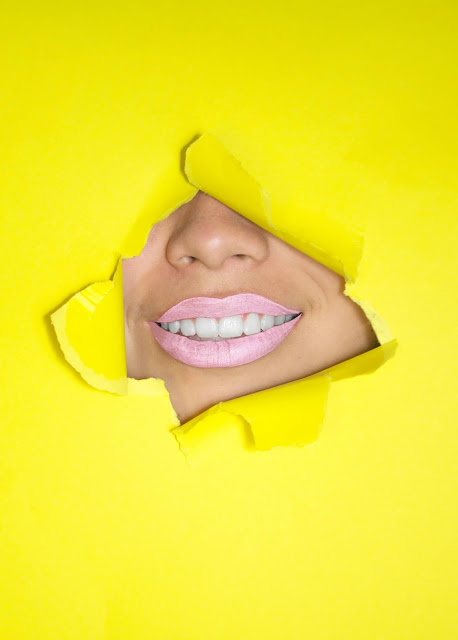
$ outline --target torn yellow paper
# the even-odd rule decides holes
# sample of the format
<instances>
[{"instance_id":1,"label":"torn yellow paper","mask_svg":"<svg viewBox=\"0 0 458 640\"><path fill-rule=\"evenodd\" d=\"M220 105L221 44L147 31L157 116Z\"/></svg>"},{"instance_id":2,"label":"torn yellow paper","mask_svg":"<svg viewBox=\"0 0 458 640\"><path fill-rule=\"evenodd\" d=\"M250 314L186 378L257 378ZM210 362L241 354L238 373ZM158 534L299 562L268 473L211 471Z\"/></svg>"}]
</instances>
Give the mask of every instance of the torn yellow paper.
<instances>
[{"instance_id":1,"label":"torn yellow paper","mask_svg":"<svg viewBox=\"0 0 458 640\"><path fill-rule=\"evenodd\" d=\"M266 191L243 168L239 162L216 138L209 134L204 134L187 148L185 160L185 173L190 183L200 190L210 195L266 230L271 231L272 227L270 212L270 200Z\"/></svg>"},{"instance_id":2,"label":"torn yellow paper","mask_svg":"<svg viewBox=\"0 0 458 640\"><path fill-rule=\"evenodd\" d=\"M52 314L51 318L60 345L66 358L88 383L99 389L121 394L127 393L127 382L124 349L124 333L122 319L123 310L122 303L122 266L120 262L112 280L93 284L75 295L65 304Z\"/></svg>"},{"instance_id":3,"label":"torn yellow paper","mask_svg":"<svg viewBox=\"0 0 458 640\"><path fill-rule=\"evenodd\" d=\"M122 246L121 255L130 256L140 252L153 225L202 190L257 224L350 279L355 279L362 252L362 233L336 224L329 219L297 212L292 229L282 229L282 209L276 205L271 208L268 194L224 146L211 135L204 134L188 147L184 168L187 181L177 167L172 169L157 186L157 196L151 206L144 210ZM256 449L265 450L277 446L302 445L315 441L323 421L330 382L373 371L395 352L395 342L390 340L380 347L307 378L218 404L173 431L183 451L194 445L227 414L243 421L248 431L247 439ZM51 317L65 357L89 384L99 389L123 395L130 394L158 397L167 394L163 381L155 379L139 381L127 378L124 348L122 281L122 264L121 260L112 280L94 284L74 296ZM379 327L378 336L380 340L390 335L373 311L371 321ZM172 428L179 424L171 406L169 423Z\"/></svg>"},{"instance_id":4,"label":"torn yellow paper","mask_svg":"<svg viewBox=\"0 0 458 640\"><path fill-rule=\"evenodd\" d=\"M169 397L162 380L156 379L138 380L127 378L124 348L124 326L122 320L123 314L122 291L122 263L120 260L112 280L104 282L94 283L75 295L52 315L52 322L60 345L67 360L90 385L100 390L123 395L133 394L154 397ZM174 411L170 406L171 424L179 424Z\"/></svg>"},{"instance_id":5,"label":"torn yellow paper","mask_svg":"<svg viewBox=\"0 0 458 640\"><path fill-rule=\"evenodd\" d=\"M179 169L178 164L175 164L162 173L154 191L154 197L147 205L137 218L136 222L124 240L119 252L124 259L141 253L153 224L166 217L181 205L192 199L197 192L197 188L187 181L184 175Z\"/></svg>"},{"instance_id":6,"label":"torn yellow paper","mask_svg":"<svg viewBox=\"0 0 458 640\"><path fill-rule=\"evenodd\" d=\"M371 373L394 355L397 344L394 340L377 348L350 359L307 378L289 383L251 395L220 403L187 423L173 430L183 451L190 449L197 442L196 427L200 428L198 439L205 437L210 430L215 428L214 415L232 414L243 420L251 437L255 449L266 450L276 446L304 445L316 441L324 418L326 402L330 383L357 375Z\"/></svg>"},{"instance_id":7,"label":"torn yellow paper","mask_svg":"<svg viewBox=\"0 0 458 640\"><path fill-rule=\"evenodd\" d=\"M199 189L212 196L246 217L259 226L269 231L341 275L352 280L356 278L363 247L363 235L360 231L343 225L324 216L315 216L310 212L299 211L296 203L272 203L268 194L243 168L239 161L217 140L209 134L204 134L188 148L186 153L185 172L189 181ZM286 206L296 211L293 230L284 227L284 214Z\"/></svg>"},{"instance_id":8,"label":"torn yellow paper","mask_svg":"<svg viewBox=\"0 0 458 640\"><path fill-rule=\"evenodd\" d=\"M325 374L313 378L292 382L281 386L220 403L184 425L173 430L182 450L185 451L192 446L196 439L194 432L198 426L203 430L199 437L205 436L205 429L215 429L214 416L233 415L243 420L255 449L266 450L276 446L303 445L316 441L323 420L330 379ZM275 397L272 403L272 390Z\"/></svg>"}]
</instances>

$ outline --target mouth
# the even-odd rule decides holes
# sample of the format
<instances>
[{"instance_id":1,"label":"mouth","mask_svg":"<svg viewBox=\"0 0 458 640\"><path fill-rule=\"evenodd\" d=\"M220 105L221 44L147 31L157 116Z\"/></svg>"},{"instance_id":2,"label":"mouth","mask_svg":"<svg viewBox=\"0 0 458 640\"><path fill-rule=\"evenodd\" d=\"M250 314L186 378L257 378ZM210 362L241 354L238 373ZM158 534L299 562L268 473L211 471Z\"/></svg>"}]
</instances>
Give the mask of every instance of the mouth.
<instances>
[{"instance_id":1,"label":"mouth","mask_svg":"<svg viewBox=\"0 0 458 640\"><path fill-rule=\"evenodd\" d=\"M256 294L245 293L220 299L216 298L192 298L184 300L169 309L154 322L149 322L153 335L161 347L175 359L192 366L203 368L235 367L254 361L273 351L288 335L300 319L302 312L284 306Z\"/></svg>"}]
</instances>

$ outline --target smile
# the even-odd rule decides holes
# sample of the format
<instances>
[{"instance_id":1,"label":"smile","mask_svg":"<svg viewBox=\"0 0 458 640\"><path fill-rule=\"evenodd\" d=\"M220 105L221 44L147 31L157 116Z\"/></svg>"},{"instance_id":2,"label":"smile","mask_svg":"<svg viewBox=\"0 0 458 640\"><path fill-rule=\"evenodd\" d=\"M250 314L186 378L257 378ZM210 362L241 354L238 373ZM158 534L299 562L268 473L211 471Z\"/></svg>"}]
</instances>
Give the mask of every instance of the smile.
<instances>
[{"instance_id":1,"label":"smile","mask_svg":"<svg viewBox=\"0 0 458 640\"><path fill-rule=\"evenodd\" d=\"M175 359L192 366L203 368L235 367L254 361L273 351L287 336L301 318L301 311L290 309L259 295L245 293L221 299L204 297L186 299L169 309L154 322L149 323L153 334L160 346Z\"/></svg>"}]
</instances>

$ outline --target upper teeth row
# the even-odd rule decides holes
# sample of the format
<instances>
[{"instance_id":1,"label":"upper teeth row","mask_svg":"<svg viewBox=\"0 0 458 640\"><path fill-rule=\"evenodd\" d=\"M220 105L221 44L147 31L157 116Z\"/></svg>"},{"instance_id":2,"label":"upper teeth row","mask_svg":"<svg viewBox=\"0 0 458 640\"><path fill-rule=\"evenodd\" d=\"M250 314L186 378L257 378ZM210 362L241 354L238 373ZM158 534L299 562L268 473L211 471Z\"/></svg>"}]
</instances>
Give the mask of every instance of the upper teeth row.
<instances>
[{"instance_id":1,"label":"upper teeth row","mask_svg":"<svg viewBox=\"0 0 458 640\"><path fill-rule=\"evenodd\" d=\"M249 335L253 335L269 329L274 326L280 325L291 320L295 317L294 314L273 316L274 315L260 315L256 313L248 313L246 316L238 315L218 319L212 318L205 318L187 319L165 323L159 323L162 328L172 333L176 333L180 332L184 336L191 337L196 335L201 338L233 338L242 336L242 334Z\"/></svg>"}]
</instances>

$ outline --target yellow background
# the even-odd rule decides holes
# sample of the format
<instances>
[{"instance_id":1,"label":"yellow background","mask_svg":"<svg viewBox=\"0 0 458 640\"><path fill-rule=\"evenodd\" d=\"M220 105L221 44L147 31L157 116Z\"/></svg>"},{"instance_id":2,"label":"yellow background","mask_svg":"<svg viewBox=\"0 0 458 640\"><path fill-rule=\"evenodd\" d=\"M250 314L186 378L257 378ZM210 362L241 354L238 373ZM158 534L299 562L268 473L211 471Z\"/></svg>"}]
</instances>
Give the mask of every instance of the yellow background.
<instances>
[{"instance_id":1,"label":"yellow background","mask_svg":"<svg viewBox=\"0 0 458 640\"><path fill-rule=\"evenodd\" d=\"M457 160L456 13L455 2L237 3L218 8L215 2L180 2L167 9L165 3L9 3L1 19L1 270L1 576L0 635L1 639L92 640L290 640L453 640L458 636L456 566L456 302ZM386 321L400 344L396 356L373 374L333 384L323 431L314 446L246 452L236 426L214 432L187 462L168 430L168 402L139 396L116 396L91 389L64 361L50 326L48 314L84 285L111 277L123 238L147 203L163 168L177 161L180 149L202 131L213 131L278 202L366 228L366 244L357 289Z\"/></svg>"}]
</instances>

